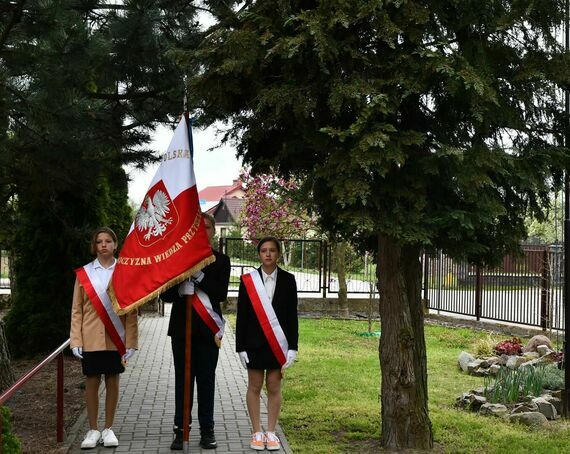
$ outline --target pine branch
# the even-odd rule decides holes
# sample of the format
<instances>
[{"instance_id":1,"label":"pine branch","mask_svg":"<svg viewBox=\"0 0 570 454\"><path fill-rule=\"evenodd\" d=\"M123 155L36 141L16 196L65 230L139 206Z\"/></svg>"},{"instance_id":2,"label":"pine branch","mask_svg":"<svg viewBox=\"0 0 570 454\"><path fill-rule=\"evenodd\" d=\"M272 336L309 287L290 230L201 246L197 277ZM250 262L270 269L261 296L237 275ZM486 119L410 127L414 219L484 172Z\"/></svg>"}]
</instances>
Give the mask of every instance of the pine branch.
<instances>
[{"instance_id":1,"label":"pine branch","mask_svg":"<svg viewBox=\"0 0 570 454\"><path fill-rule=\"evenodd\" d=\"M26 0L18 0L12 12L12 16L10 20L4 29L0 37L0 48L4 47L4 44L8 38L10 32L15 25L20 22L22 16L23 8Z\"/></svg>"},{"instance_id":2,"label":"pine branch","mask_svg":"<svg viewBox=\"0 0 570 454\"><path fill-rule=\"evenodd\" d=\"M88 93L89 98L93 99L110 100L114 101L139 99L143 98L150 97L162 94L166 90L149 90L151 91L120 94L116 93Z\"/></svg>"}]
</instances>

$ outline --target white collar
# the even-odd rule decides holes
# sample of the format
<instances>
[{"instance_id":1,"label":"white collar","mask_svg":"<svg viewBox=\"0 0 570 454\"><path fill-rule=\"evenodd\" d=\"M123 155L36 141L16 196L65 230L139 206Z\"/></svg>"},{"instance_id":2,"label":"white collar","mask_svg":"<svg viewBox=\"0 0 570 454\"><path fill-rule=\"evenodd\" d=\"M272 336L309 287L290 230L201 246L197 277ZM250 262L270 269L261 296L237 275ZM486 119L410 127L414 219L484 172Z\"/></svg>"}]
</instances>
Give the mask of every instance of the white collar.
<instances>
[{"instance_id":1,"label":"white collar","mask_svg":"<svg viewBox=\"0 0 570 454\"><path fill-rule=\"evenodd\" d=\"M268 277L271 277L274 281L276 280L277 272L277 266L271 274L268 274L261 268L263 280L265 282Z\"/></svg>"},{"instance_id":2,"label":"white collar","mask_svg":"<svg viewBox=\"0 0 570 454\"><path fill-rule=\"evenodd\" d=\"M98 268L108 270L113 270L115 266L117 261L115 257L113 260L113 263L107 268L103 267L99 261L98 258L96 258L93 263L94 268Z\"/></svg>"}]
</instances>

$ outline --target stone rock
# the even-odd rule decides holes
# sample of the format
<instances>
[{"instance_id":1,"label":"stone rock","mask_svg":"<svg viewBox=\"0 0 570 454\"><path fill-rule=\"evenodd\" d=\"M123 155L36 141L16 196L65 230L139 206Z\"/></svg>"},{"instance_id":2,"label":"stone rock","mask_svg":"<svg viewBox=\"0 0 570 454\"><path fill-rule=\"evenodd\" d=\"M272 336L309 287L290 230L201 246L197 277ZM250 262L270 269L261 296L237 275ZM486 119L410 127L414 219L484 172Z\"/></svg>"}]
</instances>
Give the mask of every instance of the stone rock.
<instances>
[{"instance_id":1,"label":"stone rock","mask_svg":"<svg viewBox=\"0 0 570 454\"><path fill-rule=\"evenodd\" d=\"M556 352L552 351L543 356L524 363L519 366L522 367L537 366L539 365L552 363L556 361Z\"/></svg>"},{"instance_id":2,"label":"stone rock","mask_svg":"<svg viewBox=\"0 0 570 454\"><path fill-rule=\"evenodd\" d=\"M470 375L473 371L474 371L480 367L482 360L478 359L475 359L467 364L467 370Z\"/></svg>"},{"instance_id":3,"label":"stone rock","mask_svg":"<svg viewBox=\"0 0 570 454\"><path fill-rule=\"evenodd\" d=\"M470 404L469 396L472 395L469 393L462 393L462 395L457 398L456 401L456 406L463 408L468 407Z\"/></svg>"},{"instance_id":4,"label":"stone rock","mask_svg":"<svg viewBox=\"0 0 570 454\"><path fill-rule=\"evenodd\" d=\"M525 425L533 427L543 427L548 425L548 421L545 416L541 413L537 412L526 412L520 413L512 414L508 416L509 420L514 422L518 422Z\"/></svg>"},{"instance_id":5,"label":"stone rock","mask_svg":"<svg viewBox=\"0 0 570 454\"><path fill-rule=\"evenodd\" d=\"M490 375L497 375L501 367L499 364L495 364L491 366L490 365L489 371Z\"/></svg>"},{"instance_id":6,"label":"stone rock","mask_svg":"<svg viewBox=\"0 0 570 454\"><path fill-rule=\"evenodd\" d=\"M485 368L489 368L494 365L499 361L499 358L497 357L487 357L489 358L484 358L481 364L481 367Z\"/></svg>"},{"instance_id":7,"label":"stone rock","mask_svg":"<svg viewBox=\"0 0 570 454\"><path fill-rule=\"evenodd\" d=\"M511 413L514 414L518 413L535 412L538 410L538 406L535 403L531 402L526 402L528 403L519 404L515 405L515 406Z\"/></svg>"},{"instance_id":8,"label":"stone rock","mask_svg":"<svg viewBox=\"0 0 570 454\"><path fill-rule=\"evenodd\" d=\"M539 345L545 345L549 348L551 349L553 347L549 338L543 335L537 335L532 337L529 341L526 346L523 347L523 352L536 352Z\"/></svg>"},{"instance_id":9,"label":"stone rock","mask_svg":"<svg viewBox=\"0 0 570 454\"><path fill-rule=\"evenodd\" d=\"M470 372L470 375L480 377L484 377L489 375L489 369L483 367L479 367Z\"/></svg>"},{"instance_id":10,"label":"stone rock","mask_svg":"<svg viewBox=\"0 0 570 454\"><path fill-rule=\"evenodd\" d=\"M541 355L537 352L524 352L522 356L527 359L527 361L538 359Z\"/></svg>"},{"instance_id":11,"label":"stone rock","mask_svg":"<svg viewBox=\"0 0 570 454\"><path fill-rule=\"evenodd\" d=\"M467 366L470 362L474 361L475 359L472 355L466 352L462 351L459 356L458 360L458 364L461 370L465 372L467 372L468 371Z\"/></svg>"},{"instance_id":12,"label":"stone rock","mask_svg":"<svg viewBox=\"0 0 570 454\"><path fill-rule=\"evenodd\" d=\"M483 387L478 387L471 390L470 393L473 394L481 396L484 396L486 388L482 386Z\"/></svg>"},{"instance_id":13,"label":"stone rock","mask_svg":"<svg viewBox=\"0 0 570 454\"><path fill-rule=\"evenodd\" d=\"M538 408L538 412L544 415L547 419L551 420L558 419L558 414L553 404L541 397L536 398L531 401L536 404Z\"/></svg>"},{"instance_id":14,"label":"stone rock","mask_svg":"<svg viewBox=\"0 0 570 454\"><path fill-rule=\"evenodd\" d=\"M508 411L506 405L489 403L485 403L481 405L479 410L479 414L487 416L491 416L502 417L507 415Z\"/></svg>"},{"instance_id":15,"label":"stone rock","mask_svg":"<svg viewBox=\"0 0 570 454\"><path fill-rule=\"evenodd\" d=\"M548 354L549 353L553 351L546 345L540 345L538 346L537 347L537 352L541 357ZM530 351L529 353L531 353Z\"/></svg>"},{"instance_id":16,"label":"stone rock","mask_svg":"<svg viewBox=\"0 0 570 454\"><path fill-rule=\"evenodd\" d=\"M508 361L507 359L506 367L513 369L516 369L529 360L522 356L511 355L513 356L509 356Z\"/></svg>"},{"instance_id":17,"label":"stone rock","mask_svg":"<svg viewBox=\"0 0 570 454\"><path fill-rule=\"evenodd\" d=\"M477 395L471 394L468 399L469 401L469 408L474 411L478 411L482 405L486 403L488 401L485 397Z\"/></svg>"},{"instance_id":18,"label":"stone rock","mask_svg":"<svg viewBox=\"0 0 570 454\"><path fill-rule=\"evenodd\" d=\"M506 366L507 362L509 358L509 356L507 355L501 355L498 359L497 364L504 366Z\"/></svg>"},{"instance_id":19,"label":"stone rock","mask_svg":"<svg viewBox=\"0 0 570 454\"><path fill-rule=\"evenodd\" d=\"M562 400L559 398L549 394L543 394L545 395L541 396L542 398L554 406L558 415L562 414Z\"/></svg>"}]
</instances>

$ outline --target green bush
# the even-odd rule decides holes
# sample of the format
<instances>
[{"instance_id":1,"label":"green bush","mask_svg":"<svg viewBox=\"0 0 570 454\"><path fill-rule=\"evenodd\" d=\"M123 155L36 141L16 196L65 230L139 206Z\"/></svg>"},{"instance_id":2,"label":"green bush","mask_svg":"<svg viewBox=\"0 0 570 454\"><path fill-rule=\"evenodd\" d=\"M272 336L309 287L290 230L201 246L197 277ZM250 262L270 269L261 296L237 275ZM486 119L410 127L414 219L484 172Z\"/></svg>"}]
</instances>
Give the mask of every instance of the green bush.
<instances>
[{"instance_id":1,"label":"green bush","mask_svg":"<svg viewBox=\"0 0 570 454\"><path fill-rule=\"evenodd\" d=\"M543 388L551 390L558 390L564 388L565 381L564 374L564 370L559 369L556 364L550 364L544 367L544 373Z\"/></svg>"},{"instance_id":2,"label":"green bush","mask_svg":"<svg viewBox=\"0 0 570 454\"><path fill-rule=\"evenodd\" d=\"M518 402L520 399L530 395L539 397L544 387L545 366L531 367L529 366L517 369L512 369L505 367L501 367L494 379L487 377L485 379L485 397L492 403L502 403L502 404Z\"/></svg>"},{"instance_id":3,"label":"green bush","mask_svg":"<svg viewBox=\"0 0 570 454\"><path fill-rule=\"evenodd\" d=\"M472 349L476 358L491 356L495 354L495 346L499 341L498 337L489 334L483 338L478 338L473 344Z\"/></svg>"},{"instance_id":4,"label":"green bush","mask_svg":"<svg viewBox=\"0 0 570 454\"><path fill-rule=\"evenodd\" d=\"M0 407L0 416L2 419L2 445L0 451L4 454L18 454L22 452L20 442L18 438L11 433L11 429L10 412L8 408L4 407Z\"/></svg>"}]
</instances>

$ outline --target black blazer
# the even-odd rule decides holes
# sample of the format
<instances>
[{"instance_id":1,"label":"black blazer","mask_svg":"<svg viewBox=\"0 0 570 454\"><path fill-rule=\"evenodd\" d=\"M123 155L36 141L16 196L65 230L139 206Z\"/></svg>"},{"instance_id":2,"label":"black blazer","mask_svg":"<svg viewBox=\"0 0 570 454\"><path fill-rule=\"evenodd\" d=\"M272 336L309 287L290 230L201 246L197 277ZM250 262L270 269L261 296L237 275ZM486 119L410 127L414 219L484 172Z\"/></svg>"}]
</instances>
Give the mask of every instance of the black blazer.
<instances>
[{"instance_id":1,"label":"black blazer","mask_svg":"<svg viewBox=\"0 0 570 454\"><path fill-rule=\"evenodd\" d=\"M217 251L212 251L217 260L203 269L204 277L200 283L195 283L196 287L202 289L209 297L213 308L221 317L222 313L220 303L226 300L227 296L231 268L230 261L228 256ZM179 295L178 290L179 285L176 285L165 292L161 294L161 299L173 303L169 322L168 335L175 337L185 337L186 304L185 303L185 297ZM214 342L212 332L197 313L194 309L192 315L192 335L193 341L209 341Z\"/></svg>"},{"instance_id":2,"label":"black blazer","mask_svg":"<svg viewBox=\"0 0 570 454\"><path fill-rule=\"evenodd\" d=\"M272 304L281 327L285 334L290 350L298 350L297 288L294 275L278 267L275 289ZM258 348L268 344L253 308L242 279L240 279L240 284L237 305L236 336L236 351L240 352ZM259 267L258 272L263 276Z\"/></svg>"}]
</instances>

